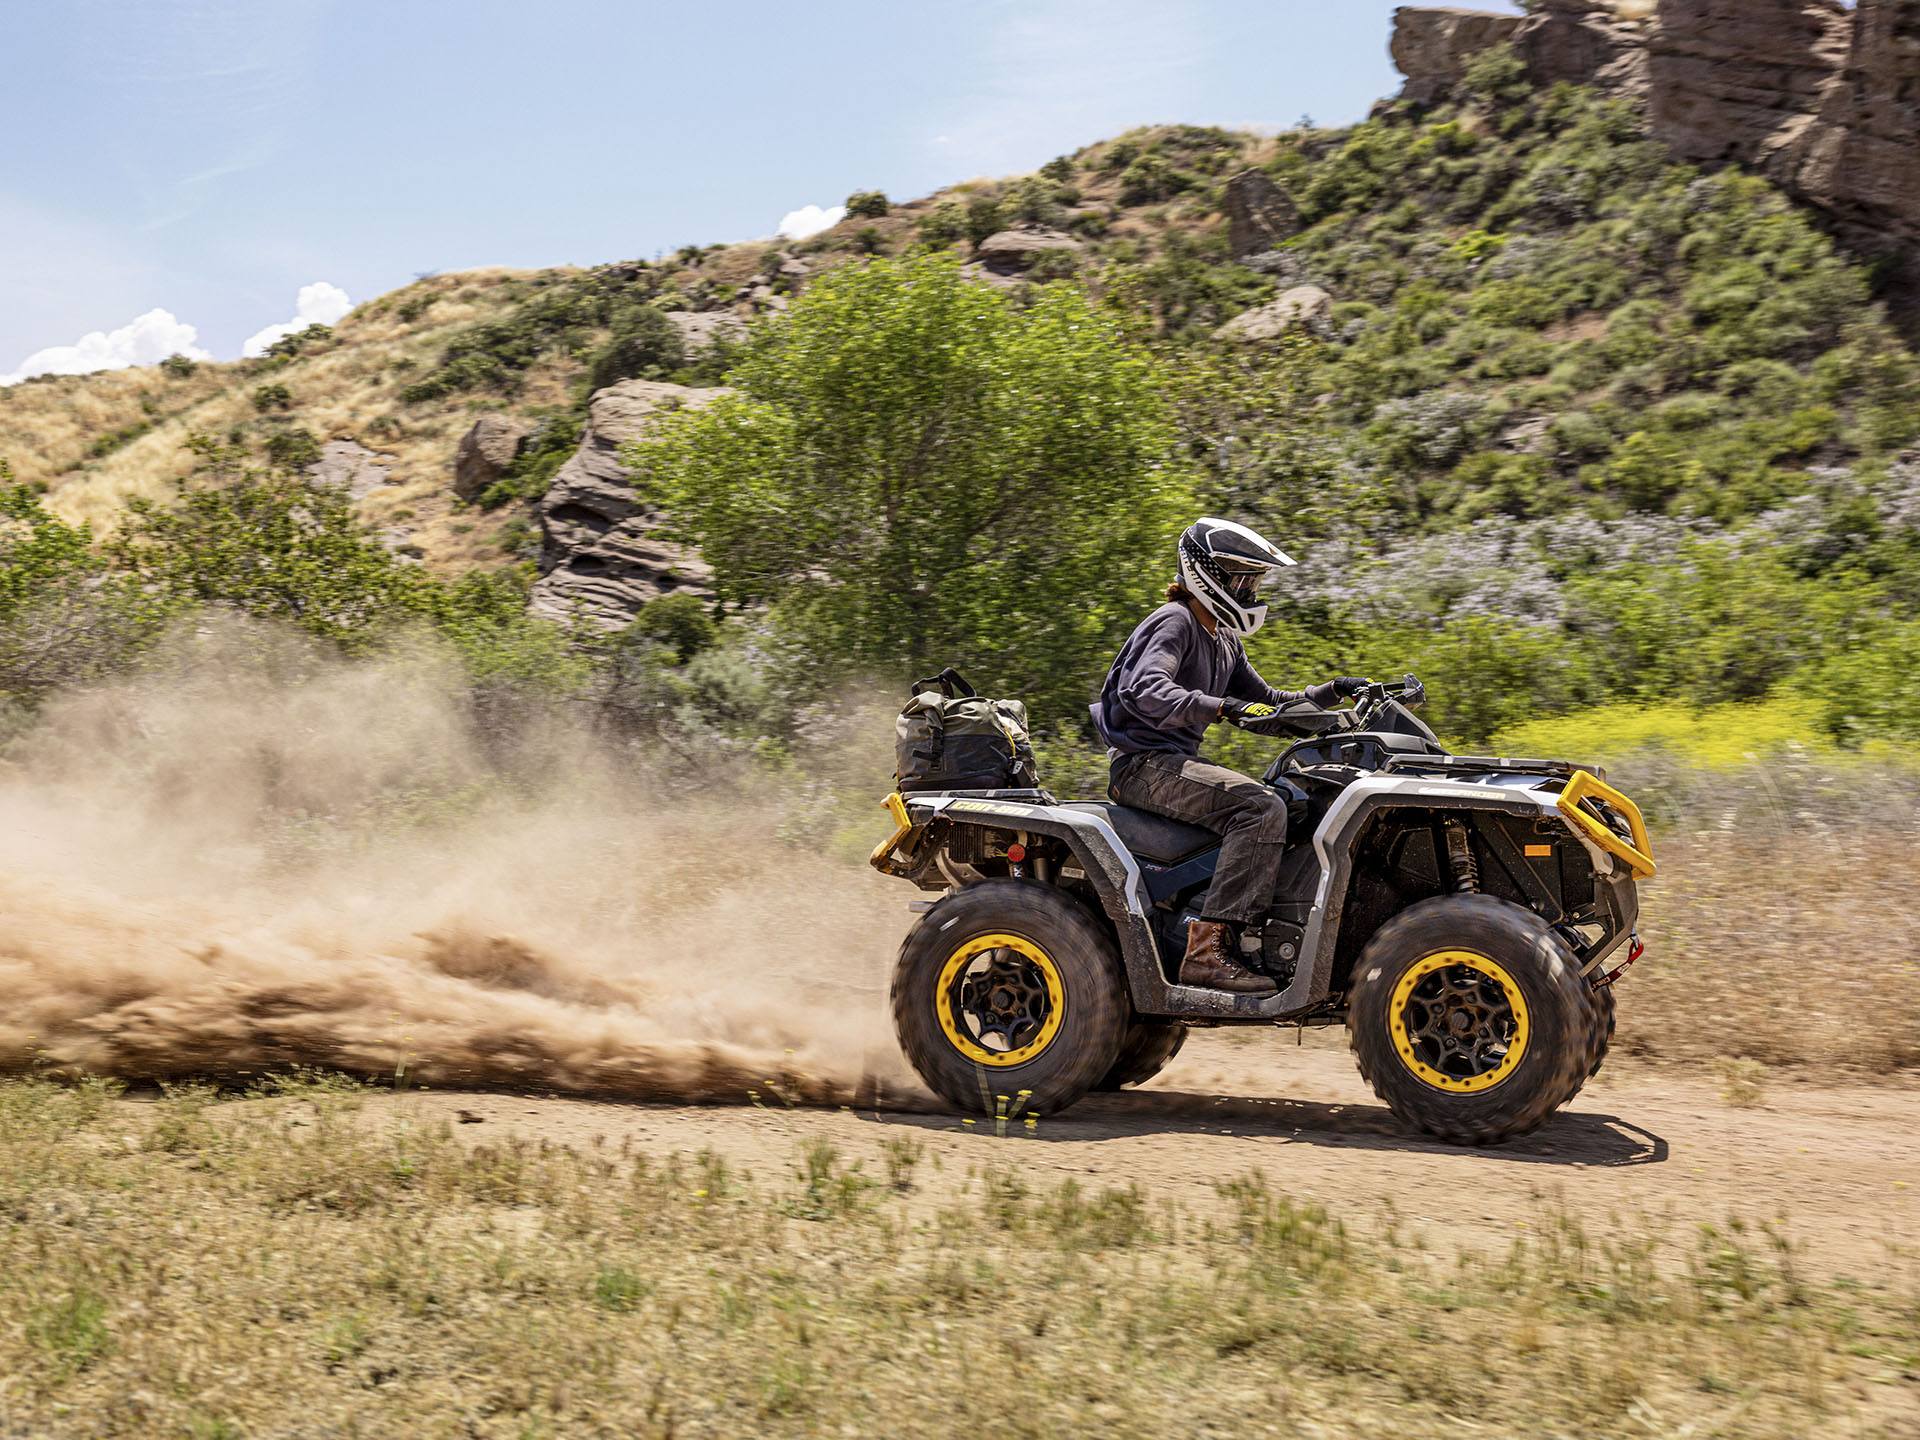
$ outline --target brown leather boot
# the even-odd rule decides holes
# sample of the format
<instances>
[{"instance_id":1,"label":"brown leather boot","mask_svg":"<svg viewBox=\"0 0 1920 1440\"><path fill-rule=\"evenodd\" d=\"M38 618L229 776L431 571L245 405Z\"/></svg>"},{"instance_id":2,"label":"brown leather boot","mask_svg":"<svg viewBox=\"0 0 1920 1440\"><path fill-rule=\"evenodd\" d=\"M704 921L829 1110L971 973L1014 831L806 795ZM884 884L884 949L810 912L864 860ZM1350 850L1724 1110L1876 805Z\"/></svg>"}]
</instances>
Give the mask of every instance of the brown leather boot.
<instances>
[{"instance_id":1,"label":"brown leather boot","mask_svg":"<svg viewBox=\"0 0 1920 1440\"><path fill-rule=\"evenodd\" d=\"M1273 980L1248 970L1229 955L1228 944L1231 932L1225 923L1198 919L1189 926L1187 949L1179 967L1177 979L1180 984L1235 993L1260 995L1276 993L1278 988Z\"/></svg>"}]
</instances>

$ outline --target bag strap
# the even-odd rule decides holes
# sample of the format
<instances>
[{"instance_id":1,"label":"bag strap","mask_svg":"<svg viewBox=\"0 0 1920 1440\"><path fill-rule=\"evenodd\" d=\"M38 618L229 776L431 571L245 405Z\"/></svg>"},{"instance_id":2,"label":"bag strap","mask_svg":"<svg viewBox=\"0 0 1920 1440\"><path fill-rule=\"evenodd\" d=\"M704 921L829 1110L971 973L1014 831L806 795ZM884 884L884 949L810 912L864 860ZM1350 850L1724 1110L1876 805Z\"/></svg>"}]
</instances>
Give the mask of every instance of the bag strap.
<instances>
[{"instance_id":1,"label":"bag strap","mask_svg":"<svg viewBox=\"0 0 1920 1440\"><path fill-rule=\"evenodd\" d=\"M915 690L937 689L949 699L974 697L978 692L951 666L945 668L936 676L916 681Z\"/></svg>"}]
</instances>

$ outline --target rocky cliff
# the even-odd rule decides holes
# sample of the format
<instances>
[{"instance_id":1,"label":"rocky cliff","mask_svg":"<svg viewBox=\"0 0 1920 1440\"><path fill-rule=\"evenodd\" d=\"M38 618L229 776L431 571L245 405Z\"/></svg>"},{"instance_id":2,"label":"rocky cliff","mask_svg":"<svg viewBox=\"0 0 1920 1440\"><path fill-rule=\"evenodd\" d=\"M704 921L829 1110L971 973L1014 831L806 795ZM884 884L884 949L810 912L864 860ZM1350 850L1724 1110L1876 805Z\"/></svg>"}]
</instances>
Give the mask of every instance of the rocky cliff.
<instances>
[{"instance_id":1,"label":"rocky cliff","mask_svg":"<svg viewBox=\"0 0 1920 1440\"><path fill-rule=\"evenodd\" d=\"M1512 44L1537 83L1590 83L1644 100L1653 132L1686 159L1749 165L1830 214L1852 241L1873 252L1913 251L1920 240L1920 0L1861 0L1852 10L1835 0L1660 0L1657 6L1604 0L1545 0L1524 18L1457 9L1404 7L1396 13L1391 55L1408 81L1402 98L1429 104L1458 83L1470 58L1493 44Z\"/></svg>"}]
</instances>

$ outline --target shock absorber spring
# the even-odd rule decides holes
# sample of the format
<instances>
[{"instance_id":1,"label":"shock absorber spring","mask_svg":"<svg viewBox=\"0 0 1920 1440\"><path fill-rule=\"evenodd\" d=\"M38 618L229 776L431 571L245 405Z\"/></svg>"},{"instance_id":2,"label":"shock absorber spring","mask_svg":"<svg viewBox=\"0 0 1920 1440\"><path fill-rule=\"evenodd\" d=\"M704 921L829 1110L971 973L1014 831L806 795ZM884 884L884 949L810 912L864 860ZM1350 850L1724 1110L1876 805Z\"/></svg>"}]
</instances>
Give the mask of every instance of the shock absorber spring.
<instances>
[{"instance_id":1,"label":"shock absorber spring","mask_svg":"<svg viewBox=\"0 0 1920 1440\"><path fill-rule=\"evenodd\" d=\"M1455 882L1455 891L1461 893L1477 892L1479 888L1477 860L1472 848L1465 824L1457 817L1448 816L1444 821L1449 859Z\"/></svg>"}]
</instances>

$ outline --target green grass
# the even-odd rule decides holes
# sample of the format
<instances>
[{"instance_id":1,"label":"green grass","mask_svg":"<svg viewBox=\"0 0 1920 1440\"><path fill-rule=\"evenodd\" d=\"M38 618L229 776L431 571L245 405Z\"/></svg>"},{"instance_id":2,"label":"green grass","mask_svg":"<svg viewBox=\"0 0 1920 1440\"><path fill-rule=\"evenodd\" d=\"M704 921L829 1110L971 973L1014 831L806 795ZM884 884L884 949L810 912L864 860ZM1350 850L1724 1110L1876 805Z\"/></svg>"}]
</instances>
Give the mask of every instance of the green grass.
<instances>
[{"instance_id":1,"label":"green grass","mask_svg":"<svg viewBox=\"0 0 1920 1440\"><path fill-rule=\"evenodd\" d=\"M922 1174L914 1145L885 1146L877 1173L820 1140L760 1176L730 1170L715 1158L470 1138L408 1117L375 1122L349 1087L288 1084L239 1102L186 1091L145 1106L116 1101L109 1086L0 1083L0 1433L42 1436L952 1434L955 1424L1004 1435L1219 1433L1439 1434L1468 1417L1492 1434L1895 1435L1920 1357L1920 1301L1910 1257L1895 1257L1865 1284L1808 1276L1785 1237L1735 1221L1664 1234L1632 1221L1600 1234L1549 1208L1515 1219L1514 1243L1498 1253L1432 1252L1368 1212L1346 1218L1293 1200L1257 1174L1225 1180L1212 1201L1188 1209L1137 1190L1045 1186L1006 1161L1021 1145L989 1144L974 1171Z\"/></svg>"}]
</instances>

